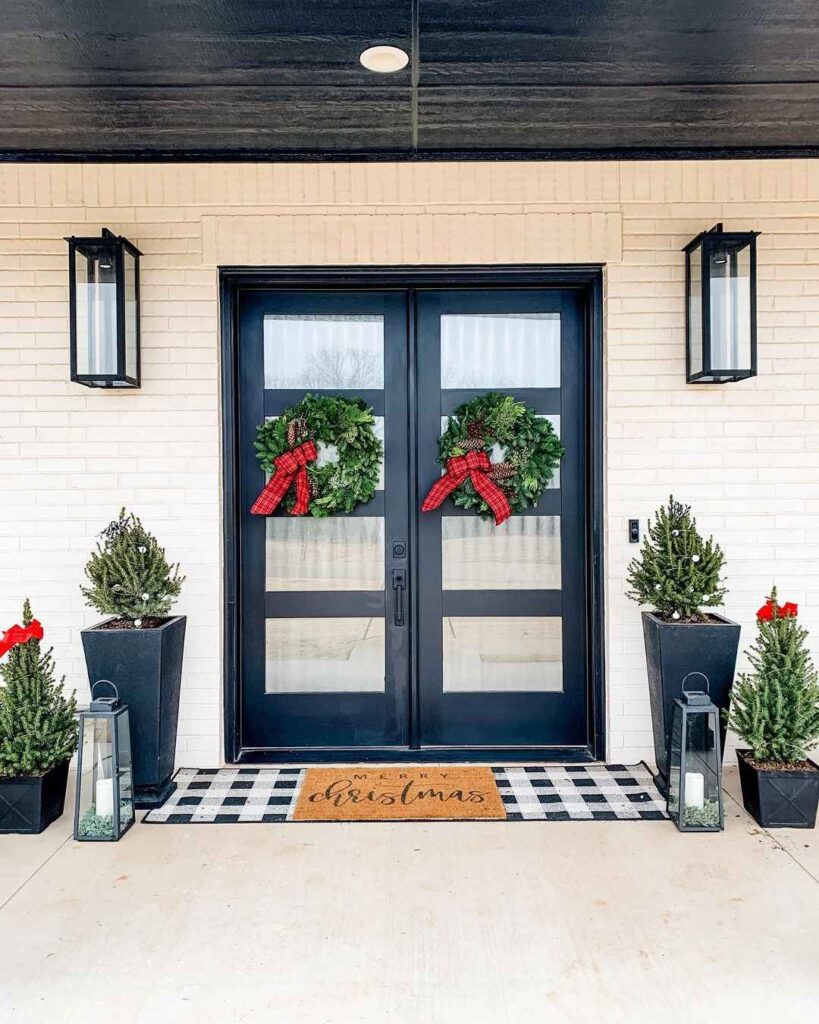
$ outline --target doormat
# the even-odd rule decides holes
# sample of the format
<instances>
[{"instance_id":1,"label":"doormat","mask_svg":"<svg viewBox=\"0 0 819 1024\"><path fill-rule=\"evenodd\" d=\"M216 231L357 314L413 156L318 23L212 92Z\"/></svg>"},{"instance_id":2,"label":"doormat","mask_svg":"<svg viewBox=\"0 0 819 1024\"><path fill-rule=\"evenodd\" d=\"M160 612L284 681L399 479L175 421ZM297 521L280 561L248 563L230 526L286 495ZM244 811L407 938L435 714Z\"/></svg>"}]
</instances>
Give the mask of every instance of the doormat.
<instances>
[{"instance_id":1,"label":"doormat","mask_svg":"<svg viewBox=\"0 0 819 1024\"><path fill-rule=\"evenodd\" d=\"M484 819L506 820L506 811L491 766L450 766L332 767L307 768L301 783L293 815L295 821L421 820L434 819L459 820Z\"/></svg>"},{"instance_id":2,"label":"doormat","mask_svg":"<svg viewBox=\"0 0 819 1024\"><path fill-rule=\"evenodd\" d=\"M164 804L147 812L142 821L153 824L250 823L318 821L419 820L419 816L399 815L392 817L330 817L326 807L328 800L307 802L309 817L299 813L301 793L322 793L320 786L305 781L310 773L332 773L332 777L391 773L411 775L423 784L420 773L466 772L469 766L391 766L381 768L348 765L343 768L247 768L234 766L218 769L180 769L176 774L177 788ZM632 766L595 764L586 766L480 766L480 771L491 772L504 812L496 816L481 815L477 820L532 821L655 820L666 819L665 801L656 788L651 773L644 764ZM432 815L426 805L422 820L476 820L448 813ZM437 789L441 786L423 786L427 789ZM317 808L324 810L314 817Z\"/></svg>"}]
</instances>

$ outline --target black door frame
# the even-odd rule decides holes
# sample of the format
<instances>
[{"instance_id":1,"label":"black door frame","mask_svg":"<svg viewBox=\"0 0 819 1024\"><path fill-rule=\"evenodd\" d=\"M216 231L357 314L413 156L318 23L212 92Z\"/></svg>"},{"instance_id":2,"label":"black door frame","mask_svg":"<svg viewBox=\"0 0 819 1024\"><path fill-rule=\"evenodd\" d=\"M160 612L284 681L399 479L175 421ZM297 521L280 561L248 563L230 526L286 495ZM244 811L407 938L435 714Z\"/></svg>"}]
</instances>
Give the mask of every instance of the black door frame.
<instances>
[{"instance_id":1,"label":"black door frame","mask_svg":"<svg viewBox=\"0 0 819 1024\"><path fill-rule=\"evenodd\" d=\"M585 376L587 417L586 430L586 592L588 688L587 693L587 742L583 746L489 750L451 749L447 750L361 749L346 760L367 761L443 762L482 759L579 762L605 759L604 584L603 549L603 439L604 435L602 306L603 270L601 264L557 266L552 265L352 267L220 267L222 457L223 461L224 643L223 651L224 751L226 763L282 762L282 753L240 747L240 606L239 595L240 549L238 495L238 295L241 290L265 289L296 290L445 288L480 287L572 289L583 296L588 344ZM286 761L345 761L343 751L287 751Z\"/></svg>"}]
</instances>

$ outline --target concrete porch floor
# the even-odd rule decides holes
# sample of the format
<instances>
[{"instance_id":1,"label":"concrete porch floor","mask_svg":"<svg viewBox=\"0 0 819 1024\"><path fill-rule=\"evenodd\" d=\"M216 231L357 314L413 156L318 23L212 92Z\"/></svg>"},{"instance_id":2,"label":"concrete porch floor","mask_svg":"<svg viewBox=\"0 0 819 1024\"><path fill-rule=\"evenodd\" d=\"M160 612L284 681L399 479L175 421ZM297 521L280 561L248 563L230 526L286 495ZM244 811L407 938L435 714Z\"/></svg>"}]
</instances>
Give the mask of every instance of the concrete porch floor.
<instances>
[{"instance_id":1,"label":"concrete porch floor","mask_svg":"<svg viewBox=\"0 0 819 1024\"><path fill-rule=\"evenodd\" d=\"M815 831L760 831L738 804L736 771L727 770L726 831L721 836L679 835L669 822L257 825L135 826L120 844L75 844L67 814L39 837L0 836L0 1019L5 1022L219 1022L276 1021L282 1024L516 1024L520 1021L625 1024L653 1021L797 1022L814 1018L819 1007L819 849Z\"/></svg>"}]
</instances>

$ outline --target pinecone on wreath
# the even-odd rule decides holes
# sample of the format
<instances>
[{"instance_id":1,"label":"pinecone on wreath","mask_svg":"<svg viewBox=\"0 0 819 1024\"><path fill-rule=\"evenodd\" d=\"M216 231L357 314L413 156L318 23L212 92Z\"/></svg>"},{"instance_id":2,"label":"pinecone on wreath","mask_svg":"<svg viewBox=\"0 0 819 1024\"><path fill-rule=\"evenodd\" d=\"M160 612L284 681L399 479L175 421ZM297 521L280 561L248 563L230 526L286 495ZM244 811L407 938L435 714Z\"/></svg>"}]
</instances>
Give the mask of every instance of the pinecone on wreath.
<instances>
[{"instance_id":1,"label":"pinecone on wreath","mask_svg":"<svg viewBox=\"0 0 819 1024\"><path fill-rule=\"evenodd\" d=\"M481 451L485 448L485 443L482 438L469 438L460 443L460 447L466 452L473 451Z\"/></svg>"},{"instance_id":2,"label":"pinecone on wreath","mask_svg":"<svg viewBox=\"0 0 819 1024\"><path fill-rule=\"evenodd\" d=\"M497 481L502 481L511 479L517 473L515 468L510 462L506 461L500 463L494 464L488 474L489 478Z\"/></svg>"}]
</instances>

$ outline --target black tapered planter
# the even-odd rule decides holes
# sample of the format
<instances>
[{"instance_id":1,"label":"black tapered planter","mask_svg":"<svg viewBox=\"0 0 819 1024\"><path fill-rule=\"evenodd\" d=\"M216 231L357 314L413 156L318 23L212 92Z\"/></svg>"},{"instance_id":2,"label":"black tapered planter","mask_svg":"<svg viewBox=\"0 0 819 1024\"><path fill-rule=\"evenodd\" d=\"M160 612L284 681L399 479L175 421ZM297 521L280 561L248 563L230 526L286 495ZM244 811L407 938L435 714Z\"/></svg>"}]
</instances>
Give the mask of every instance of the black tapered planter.
<instances>
[{"instance_id":1,"label":"black tapered planter","mask_svg":"<svg viewBox=\"0 0 819 1024\"><path fill-rule=\"evenodd\" d=\"M762 827L815 828L819 802L819 767L811 759L807 761L817 770L801 769L770 769L758 767L747 760L750 750L737 750L737 756L744 807Z\"/></svg>"},{"instance_id":2,"label":"black tapered planter","mask_svg":"<svg viewBox=\"0 0 819 1024\"><path fill-rule=\"evenodd\" d=\"M682 682L688 672L701 672L709 679L711 700L721 711L728 710L736 663L741 625L711 613L713 621L705 623L689 623L667 622L651 612L643 612L642 617L648 676L655 755L658 774L655 781L662 794L667 792L667 767L673 703L681 694ZM721 751L725 749L726 724L721 714ZM695 684L703 681L694 679Z\"/></svg>"},{"instance_id":3,"label":"black tapered planter","mask_svg":"<svg viewBox=\"0 0 819 1024\"><path fill-rule=\"evenodd\" d=\"M171 777L174 767L186 617L177 615L156 628L126 629L103 629L101 624L81 631L90 684L102 679L110 679L117 688L121 702L129 706L135 802L136 808L150 808L160 804L177 788Z\"/></svg>"},{"instance_id":4,"label":"black tapered planter","mask_svg":"<svg viewBox=\"0 0 819 1024\"><path fill-rule=\"evenodd\" d=\"M23 776L12 778L0 778L0 834L18 833L25 834L38 834L63 814L69 765L68 759L41 776Z\"/></svg>"}]
</instances>

